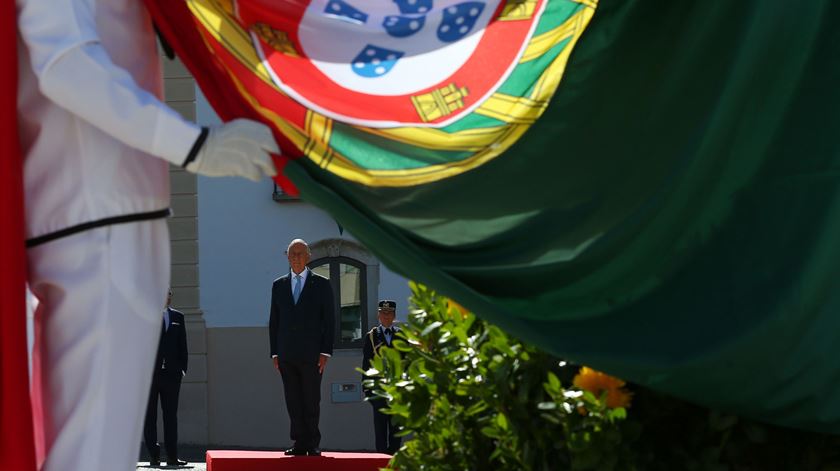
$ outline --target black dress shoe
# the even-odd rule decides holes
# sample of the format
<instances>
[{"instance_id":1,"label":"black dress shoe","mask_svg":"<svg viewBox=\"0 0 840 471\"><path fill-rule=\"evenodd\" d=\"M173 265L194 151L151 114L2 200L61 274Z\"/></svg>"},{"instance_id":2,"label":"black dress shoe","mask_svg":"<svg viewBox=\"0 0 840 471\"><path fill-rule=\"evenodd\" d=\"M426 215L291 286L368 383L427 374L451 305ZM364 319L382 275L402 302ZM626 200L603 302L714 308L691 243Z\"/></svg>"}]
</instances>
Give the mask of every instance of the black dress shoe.
<instances>
[{"instance_id":1,"label":"black dress shoe","mask_svg":"<svg viewBox=\"0 0 840 471\"><path fill-rule=\"evenodd\" d=\"M307 449L306 454L308 456L321 456L321 450L317 448Z\"/></svg>"},{"instance_id":2,"label":"black dress shoe","mask_svg":"<svg viewBox=\"0 0 840 471\"><path fill-rule=\"evenodd\" d=\"M173 459L175 460L167 460L167 466L177 466L175 467L185 466L189 463L188 462L177 459Z\"/></svg>"},{"instance_id":3,"label":"black dress shoe","mask_svg":"<svg viewBox=\"0 0 840 471\"><path fill-rule=\"evenodd\" d=\"M161 463L159 458L155 459L151 459L150 462L150 467L159 467Z\"/></svg>"},{"instance_id":4,"label":"black dress shoe","mask_svg":"<svg viewBox=\"0 0 840 471\"><path fill-rule=\"evenodd\" d=\"M306 450L302 448L293 447L284 451L284 454L288 456L288 455L295 456L303 456L307 455L307 450Z\"/></svg>"}]
</instances>

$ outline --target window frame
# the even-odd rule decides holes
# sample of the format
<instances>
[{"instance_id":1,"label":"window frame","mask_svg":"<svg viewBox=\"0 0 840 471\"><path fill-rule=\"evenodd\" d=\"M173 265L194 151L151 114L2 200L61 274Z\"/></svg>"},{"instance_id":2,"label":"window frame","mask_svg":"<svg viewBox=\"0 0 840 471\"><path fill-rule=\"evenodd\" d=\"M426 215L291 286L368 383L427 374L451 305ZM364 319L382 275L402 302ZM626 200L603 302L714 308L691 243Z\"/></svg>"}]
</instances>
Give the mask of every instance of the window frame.
<instances>
[{"instance_id":1,"label":"window frame","mask_svg":"<svg viewBox=\"0 0 840 471\"><path fill-rule=\"evenodd\" d=\"M299 196L293 196L283 191L275 182L273 188L272 197L273 201L280 203L293 202L300 202L301 200Z\"/></svg>"},{"instance_id":2,"label":"window frame","mask_svg":"<svg viewBox=\"0 0 840 471\"><path fill-rule=\"evenodd\" d=\"M310 261L307 266L312 270L317 267L325 265L329 267L329 279L333 292L334 310L335 316L333 349L362 349L365 335L369 329L368 323L367 288L367 267L364 262L344 256L326 256ZM341 332L341 305L340 274L339 269L341 264L350 265L360 270L359 300L360 304L361 335L357 341L342 341Z\"/></svg>"}]
</instances>

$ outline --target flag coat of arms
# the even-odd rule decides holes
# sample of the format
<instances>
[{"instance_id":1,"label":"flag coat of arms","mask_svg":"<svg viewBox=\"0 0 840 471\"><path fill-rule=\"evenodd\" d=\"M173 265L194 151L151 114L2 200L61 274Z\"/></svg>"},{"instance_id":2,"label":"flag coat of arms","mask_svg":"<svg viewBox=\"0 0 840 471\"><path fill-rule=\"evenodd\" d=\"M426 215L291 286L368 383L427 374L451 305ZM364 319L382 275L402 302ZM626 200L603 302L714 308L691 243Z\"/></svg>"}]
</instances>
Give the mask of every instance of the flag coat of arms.
<instances>
[{"instance_id":1,"label":"flag coat of arms","mask_svg":"<svg viewBox=\"0 0 840 471\"><path fill-rule=\"evenodd\" d=\"M272 122L289 142L292 154L300 154L327 171L348 180L374 186L411 186L450 177L480 166L507 150L544 111L561 78L571 50L593 15L595 4L568 0L485 1L471 0L404 0L394 1L322 0L275 2L268 0L223 1L215 0L186 0L204 40L243 95L262 119Z\"/></svg>"},{"instance_id":2,"label":"flag coat of arms","mask_svg":"<svg viewBox=\"0 0 840 471\"><path fill-rule=\"evenodd\" d=\"M516 336L567 359L708 406L794 427L840 433L840 401L822 400L840 395L840 366L836 338L840 323L840 143L835 134L840 125L840 32L834 25L840 16L840 1L818 0L797 3L744 0L738 2L582 0L145 0L153 17L223 119L250 117L272 125L283 149L277 182L327 211L391 269L434 288Z\"/></svg>"}]
</instances>

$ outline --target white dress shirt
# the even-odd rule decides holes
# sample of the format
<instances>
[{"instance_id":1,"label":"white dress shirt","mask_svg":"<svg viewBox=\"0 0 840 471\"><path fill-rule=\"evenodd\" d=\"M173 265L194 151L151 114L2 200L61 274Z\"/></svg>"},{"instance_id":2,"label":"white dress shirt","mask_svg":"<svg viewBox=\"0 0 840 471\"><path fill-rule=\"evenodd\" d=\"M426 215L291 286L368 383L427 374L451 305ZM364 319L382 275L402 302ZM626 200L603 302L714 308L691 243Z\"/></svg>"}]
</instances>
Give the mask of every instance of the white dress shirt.
<instances>
[{"instance_id":1,"label":"white dress shirt","mask_svg":"<svg viewBox=\"0 0 840 471\"><path fill-rule=\"evenodd\" d=\"M398 328L396 324L392 324L389 328L391 329L391 333L390 335L385 332L386 328L382 325L380 323L379 328L379 329L383 336L386 340L386 344L390 346L392 342L393 338L393 337L398 330Z\"/></svg>"},{"instance_id":2,"label":"white dress shirt","mask_svg":"<svg viewBox=\"0 0 840 471\"><path fill-rule=\"evenodd\" d=\"M310 271L307 266L299 275L290 270L291 281L290 286L293 297L294 295L295 286L298 282L301 284L300 289L301 294L304 287ZM296 276L300 276L300 281L297 280Z\"/></svg>"}]
</instances>

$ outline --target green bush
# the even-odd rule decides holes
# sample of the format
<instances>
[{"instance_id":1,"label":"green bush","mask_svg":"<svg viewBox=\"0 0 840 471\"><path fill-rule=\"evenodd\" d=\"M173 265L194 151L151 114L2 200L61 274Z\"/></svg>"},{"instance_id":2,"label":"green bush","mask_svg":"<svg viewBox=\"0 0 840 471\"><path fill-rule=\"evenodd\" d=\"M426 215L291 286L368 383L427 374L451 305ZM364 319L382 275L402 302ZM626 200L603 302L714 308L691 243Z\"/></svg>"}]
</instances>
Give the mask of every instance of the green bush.
<instances>
[{"instance_id":1,"label":"green bush","mask_svg":"<svg viewBox=\"0 0 840 471\"><path fill-rule=\"evenodd\" d=\"M445 470L500 470L615 469L620 457L621 436L617 424L625 415L624 409L607 407L604 399L587 392L564 388L561 382L568 382L576 370L558 359L510 337L498 328L462 311L424 287L412 284L415 309L401 329L403 340L395 340L394 349L383 348L381 357L375 358L369 371L376 394L388 398L394 419L410 437L392 461L392 466L402 470L424 469ZM610 453L602 453L606 449L617 450Z\"/></svg>"},{"instance_id":2,"label":"green bush","mask_svg":"<svg viewBox=\"0 0 840 471\"><path fill-rule=\"evenodd\" d=\"M633 399L629 410L617 406L606 391L597 396L572 384L596 390L574 379L580 369L509 336L423 286L412 284L414 308L392 349L382 348L380 357L374 359L366 381L375 394L389 399L392 418L403 429L406 441L390 463L392 470L517 470L788 471L840 471L840 437L766 425L702 408L631 384Z\"/></svg>"}]
</instances>

